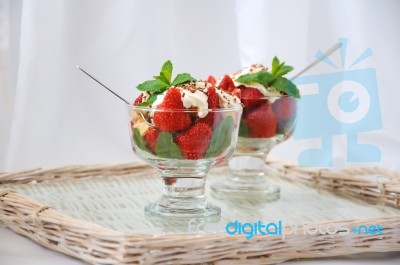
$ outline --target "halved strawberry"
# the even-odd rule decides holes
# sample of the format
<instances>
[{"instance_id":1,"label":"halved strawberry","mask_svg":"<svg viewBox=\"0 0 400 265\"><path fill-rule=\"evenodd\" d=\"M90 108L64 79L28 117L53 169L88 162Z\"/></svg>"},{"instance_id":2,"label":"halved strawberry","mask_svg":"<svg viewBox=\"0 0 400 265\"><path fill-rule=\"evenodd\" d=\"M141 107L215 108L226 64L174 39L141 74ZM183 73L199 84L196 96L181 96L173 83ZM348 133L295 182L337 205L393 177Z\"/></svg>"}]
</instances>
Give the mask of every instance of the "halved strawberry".
<instances>
[{"instance_id":1,"label":"halved strawberry","mask_svg":"<svg viewBox=\"0 0 400 265\"><path fill-rule=\"evenodd\" d=\"M143 94L141 94L135 99L134 104L136 106L140 103L141 103L143 98Z\"/></svg>"},{"instance_id":2,"label":"halved strawberry","mask_svg":"<svg viewBox=\"0 0 400 265\"><path fill-rule=\"evenodd\" d=\"M276 131L277 125L277 118L276 114L272 110L272 108L268 101L264 103L264 104L252 110L250 110L244 118L247 124L249 137L256 138L269 138L274 136Z\"/></svg>"},{"instance_id":3,"label":"halved strawberry","mask_svg":"<svg viewBox=\"0 0 400 265\"><path fill-rule=\"evenodd\" d=\"M227 75L225 75L222 79L219 85L219 89L220 88L228 92L231 92L236 89L236 88L231 78Z\"/></svg>"},{"instance_id":4,"label":"halved strawberry","mask_svg":"<svg viewBox=\"0 0 400 265\"><path fill-rule=\"evenodd\" d=\"M191 159L193 160L203 158L210 142L212 136L212 132L211 127L207 124L198 122L191 127L185 131L177 134L176 137L176 143L180 149L183 156L187 159Z\"/></svg>"},{"instance_id":5,"label":"halved strawberry","mask_svg":"<svg viewBox=\"0 0 400 265\"><path fill-rule=\"evenodd\" d=\"M209 76L207 80L207 82L215 86L217 82L216 78L214 76L210 75Z\"/></svg>"},{"instance_id":6,"label":"halved strawberry","mask_svg":"<svg viewBox=\"0 0 400 265\"><path fill-rule=\"evenodd\" d=\"M160 133L160 132L158 129L149 127L151 128L147 129L143 136L148 145L153 152L155 151L155 149L158 137Z\"/></svg>"},{"instance_id":7,"label":"halved strawberry","mask_svg":"<svg viewBox=\"0 0 400 265\"><path fill-rule=\"evenodd\" d=\"M251 109L260 105L264 102L263 101L261 98L263 97L263 95L258 89L250 87L240 86L241 90L241 101L247 109Z\"/></svg>"},{"instance_id":8,"label":"halved strawberry","mask_svg":"<svg viewBox=\"0 0 400 265\"><path fill-rule=\"evenodd\" d=\"M285 121L290 119L295 114L296 110L296 100L291 97L287 96L283 96L277 100L273 103L272 108L279 120L283 120Z\"/></svg>"},{"instance_id":9,"label":"halved strawberry","mask_svg":"<svg viewBox=\"0 0 400 265\"><path fill-rule=\"evenodd\" d=\"M177 88L170 88L167 92L162 103L155 108L162 111L155 111L153 119L155 126L161 130L170 132L183 130L188 128L192 125L191 119L189 114L184 112L180 112L179 110L187 110L183 105L181 98L181 91ZM167 110L175 110L170 112Z\"/></svg>"},{"instance_id":10,"label":"halved strawberry","mask_svg":"<svg viewBox=\"0 0 400 265\"><path fill-rule=\"evenodd\" d=\"M207 89L208 103L208 108L211 109L215 109L219 108L219 97L216 91L215 87L210 87ZM217 120L214 118L219 117L220 117L219 113L211 112L209 112L204 118L200 118L199 121L207 124L211 127L217 126L216 125L217 122L218 124L218 120L220 121L220 119L219 119Z\"/></svg>"}]
</instances>

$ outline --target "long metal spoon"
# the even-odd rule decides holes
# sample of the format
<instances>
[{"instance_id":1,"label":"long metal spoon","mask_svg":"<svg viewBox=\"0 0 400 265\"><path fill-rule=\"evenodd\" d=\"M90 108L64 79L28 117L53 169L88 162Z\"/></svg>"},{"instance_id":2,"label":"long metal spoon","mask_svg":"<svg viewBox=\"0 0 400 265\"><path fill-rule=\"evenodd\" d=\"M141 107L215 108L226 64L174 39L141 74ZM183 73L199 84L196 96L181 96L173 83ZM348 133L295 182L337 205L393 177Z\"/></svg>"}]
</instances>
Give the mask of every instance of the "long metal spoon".
<instances>
[{"instance_id":1,"label":"long metal spoon","mask_svg":"<svg viewBox=\"0 0 400 265\"><path fill-rule=\"evenodd\" d=\"M79 66L77 65L75 66L85 74L95 81L110 92L121 100L128 105L132 104L130 103L125 99L109 88L102 83L90 74ZM153 124L146 119L144 115L141 111L138 111L138 112L141 116L143 119L149 126L154 127L154 124Z\"/></svg>"},{"instance_id":2,"label":"long metal spoon","mask_svg":"<svg viewBox=\"0 0 400 265\"><path fill-rule=\"evenodd\" d=\"M295 75L295 76L290 79L293 80L303 74L309 70L314 67L322 61L318 59L316 59L302 70ZM340 43L337 43L326 51L327 52L323 53L326 57L328 57L332 54L342 46L342 43L338 42Z\"/></svg>"}]
</instances>

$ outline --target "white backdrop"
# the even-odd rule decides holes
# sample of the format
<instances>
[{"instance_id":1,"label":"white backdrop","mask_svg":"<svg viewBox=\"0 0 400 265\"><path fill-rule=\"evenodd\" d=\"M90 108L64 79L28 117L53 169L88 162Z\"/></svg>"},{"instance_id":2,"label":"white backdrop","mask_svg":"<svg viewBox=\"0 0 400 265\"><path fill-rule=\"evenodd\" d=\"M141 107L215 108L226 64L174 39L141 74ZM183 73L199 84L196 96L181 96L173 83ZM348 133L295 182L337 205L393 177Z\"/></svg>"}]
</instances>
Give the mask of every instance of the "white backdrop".
<instances>
[{"instance_id":1,"label":"white backdrop","mask_svg":"<svg viewBox=\"0 0 400 265\"><path fill-rule=\"evenodd\" d=\"M0 170L8 171L40 166L49 167L71 164L114 163L128 162L135 159L130 147L124 104L77 70L74 65L80 65L125 97L132 100L137 96L136 84L156 74L163 61L171 58L177 72L187 71L200 78L206 78L210 73L219 76L256 62L270 64L272 56L277 55L299 70L312 61L317 50L326 50L341 38L349 38L348 56L352 61L369 46L375 55L364 62L362 66L376 68L383 125L382 130L360 134L361 141L377 145L382 150L382 161L378 164L399 170L400 131L398 98L400 94L397 70L400 59L400 35L398 31L400 24L400 2L395 0L321 1L312 0L294 1L231 0L173 1L153 0L149 1L65 0L0 0ZM296 161L299 152L310 146L318 144L317 140L291 140L273 149L272 155ZM334 140L334 166L353 165L345 162L346 139L338 135ZM309 73L321 73L331 70L328 66L321 64ZM332 56L332 61L339 62L340 57L338 52Z\"/></svg>"},{"instance_id":2,"label":"white backdrop","mask_svg":"<svg viewBox=\"0 0 400 265\"><path fill-rule=\"evenodd\" d=\"M131 161L135 158L130 149L124 105L98 85L80 73L74 66L81 65L126 98L132 100L137 96L136 84L156 74L163 61L170 58L175 64L176 71L187 71L200 78L204 78L211 73L219 76L255 62L269 64L274 55L281 57L299 70L312 61L317 50L326 50L342 37L349 38L348 57L352 61L369 46L375 54L361 65L376 68L379 89L383 126L382 130L361 134L360 139L378 146L382 152L382 165L399 169L397 152L400 148L399 124L396 117L400 110L397 98L400 94L396 77L397 63L400 59L400 37L398 33L400 4L396 1L235 1L224 0L214 1L91 1L59 0L13 1L1 0L0 82L1 86L0 117L0 168L8 171L40 166L48 167L76 163L114 163ZM318 140L292 140L274 148L273 155L296 161L299 152L310 146L318 144ZM346 139L337 135L334 139L334 161L336 166L345 165ZM330 71L329 66L320 63L311 73ZM332 61L338 62L340 57L338 52L332 56Z\"/></svg>"}]
</instances>

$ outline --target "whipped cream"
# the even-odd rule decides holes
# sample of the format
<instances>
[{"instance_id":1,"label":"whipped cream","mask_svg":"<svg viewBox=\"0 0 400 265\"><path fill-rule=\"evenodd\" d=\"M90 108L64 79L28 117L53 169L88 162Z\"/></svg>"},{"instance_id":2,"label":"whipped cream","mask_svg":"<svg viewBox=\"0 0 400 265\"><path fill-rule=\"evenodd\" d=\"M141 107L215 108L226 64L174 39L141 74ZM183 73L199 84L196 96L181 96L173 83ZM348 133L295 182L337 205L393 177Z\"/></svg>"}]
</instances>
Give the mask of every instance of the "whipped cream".
<instances>
[{"instance_id":1,"label":"whipped cream","mask_svg":"<svg viewBox=\"0 0 400 265\"><path fill-rule=\"evenodd\" d=\"M219 98L219 104L221 108L242 108L241 102L239 98L237 96L227 92L221 89L217 88L216 89L216 93L218 94Z\"/></svg>"},{"instance_id":2,"label":"whipped cream","mask_svg":"<svg viewBox=\"0 0 400 265\"><path fill-rule=\"evenodd\" d=\"M208 99L207 95L203 91L207 86L205 82L196 82L193 87L187 85L175 87L180 90L181 94L181 99L184 107L188 109L190 108L194 108L198 110L198 116L203 119L208 113L207 108L208 110ZM155 108L163 102L166 94L168 90L157 96L156 100L153 102L152 107Z\"/></svg>"},{"instance_id":3,"label":"whipped cream","mask_svg":"<svg viewBox=\"0 0 400 265\"><path fill-rule=\"evenodd\" d=\"M207 93L208 89L211 85L208 83L202 81L198 81L198 82L190 84L186 84L181 86L177 86L181 93L181 98L183 105L186 109L190 109L190 108L198 110L198 117L203 118L208 114L209 110ZM219 104L221 108L242 108L241 102L239 98L235 95L218 88L216 88L216 92L219 98ZM157 96L156 100L153 102L152 107L155 108L163 102L166 94L168 90ZM153 116L153 113L150 113L150 116Z\"/></svg>"},{"instance_id":4,"label":"whipped cream","mask_svg":"<svg viewBox=\"0 0 400 265\"><path fill-rule=\"evenodd\" d=\"M243 75L257 73L262 71L266 71L268 68L260 64L254 64L249 67L240 70L231 76L234 83L236 87L240 86L241 85L245 85L243 86L254 88L260 91L264 96L269 97L277 97L275 98L271 98L270 101L272 102L281 97L281 95L279 91L273 87L271 87L265 88L262 84L256 83L245 84L243 83L237 82L236 79Z\"/></svg>"},{"instance_id":5,"label":"whipped cream","mask_svg":"<svg viewBox=\"0 0 400 265\"><path fill-rule=\"evenodd\" d=\"M203 91L197 90L193 91L187 90L180 88L182 97L182 102L185 108L189 109L189 108L193 107L198 109L198 115L200 118L204 118L208 113L207 108L208 110L208 97Z\"/></svg>"}]
</instances>

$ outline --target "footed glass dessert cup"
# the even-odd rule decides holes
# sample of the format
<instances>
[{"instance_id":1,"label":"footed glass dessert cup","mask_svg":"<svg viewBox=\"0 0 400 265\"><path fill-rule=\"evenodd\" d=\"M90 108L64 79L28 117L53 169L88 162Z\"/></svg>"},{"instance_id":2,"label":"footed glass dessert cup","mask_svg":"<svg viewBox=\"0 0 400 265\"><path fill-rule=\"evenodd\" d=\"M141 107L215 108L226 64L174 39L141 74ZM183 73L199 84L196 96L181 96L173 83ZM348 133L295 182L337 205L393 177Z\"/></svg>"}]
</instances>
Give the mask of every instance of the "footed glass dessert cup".
<instances>
[{"instance_id":1,"label":"footed glass dessert cup","mask_svg":"<svg viewBox=\"0 0 400 265\"><path fill-rule=\"evenodd\" d=\"M269 173L265 171L265 165L266 157L273 147L291 137L295 127L297 107L297 99L285 95L280 96L272 96L254 99L255 98L241 98L242 103L246 106L243 111L243 115L240 122L239 137L236 150L234 155L229 162L229 173L224 181L213 184L211 188L213 196L222 199L249 199L257 201L274 201L280 198L280 188L268 182L267 178Z\"/></svg>"},{"instance_id":2,"label":"footed glass dessert cup","mask_svg":"<svg viewBox=\"0 0 400 265\"><path fill-rule=\"evenodd\" d=\"M233 153L235 149L242 110L241 108L208 109L200 111L187 109L183 110L162 110L154 108L133 106L128 106L128 111L130 126L131 141L134 152L159 172L162 180L162 194L158 201L145 206L145 215L152 217L187 219L219 219L221 211L219 207L209 204L205 195L205 183L207 174L213 165L227 160Z\"/></svg>"}]
</instances>

